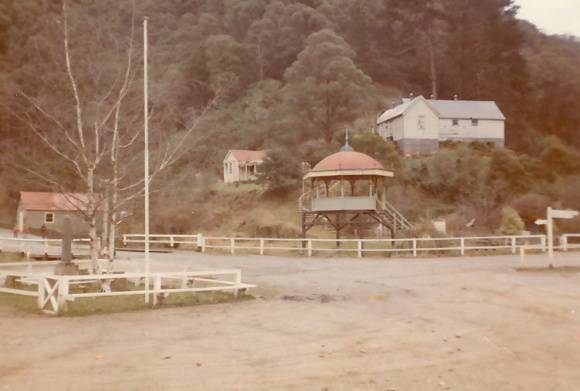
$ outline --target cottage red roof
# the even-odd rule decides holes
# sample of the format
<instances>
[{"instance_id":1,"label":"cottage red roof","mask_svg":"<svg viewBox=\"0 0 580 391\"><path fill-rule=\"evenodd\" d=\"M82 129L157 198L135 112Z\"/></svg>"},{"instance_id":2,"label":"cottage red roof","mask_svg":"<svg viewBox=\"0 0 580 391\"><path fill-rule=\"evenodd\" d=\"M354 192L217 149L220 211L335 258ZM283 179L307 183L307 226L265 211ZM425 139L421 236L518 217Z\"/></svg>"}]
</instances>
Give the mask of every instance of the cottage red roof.
<instances>
[{"instance_id":1,"label":"cottage red roof","mask_svg":"<svg viewBox=\"0 0 580 391\"><path fill-rule=\"evenodd\" d=\"M86 209L89 199L86 193L62 193L40 192L20 192L20 201L25 210L48 211L74 211Z\"/></svg>"},{"instance_id":2,"label":"cottage red roof","mask_svg":"<svg viewBox=\"0 0 580 391\"><path fill-rule=\"evenodd\" d=\"M255 151L251 150L230 150L229 152L239 161L248 161L246 162L254 161L258 161L263 160L266 156L266 151L262 150Z\"/></svg>"},{"instance_id":3,"label":"cottage red roof","mask_svg":"<svg viewBox=\"0 0 580 391\"><path fill-rule=\"evenodd\" d=\"M353 151L343 151L332 154L320 161L311 171L351 170L358 170L377 169L384 170L383 165L371 157L365 154Z\"/></svg>"}]
</instances>

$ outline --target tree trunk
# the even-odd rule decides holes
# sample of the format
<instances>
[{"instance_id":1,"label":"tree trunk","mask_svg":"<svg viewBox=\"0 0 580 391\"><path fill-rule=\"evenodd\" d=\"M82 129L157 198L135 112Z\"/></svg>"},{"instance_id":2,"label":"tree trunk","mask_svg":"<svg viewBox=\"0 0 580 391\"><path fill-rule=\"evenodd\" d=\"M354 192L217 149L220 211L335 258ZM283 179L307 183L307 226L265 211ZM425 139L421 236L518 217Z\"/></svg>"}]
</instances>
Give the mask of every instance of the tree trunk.
<instances>
[{"instance_id":1,"label":"tree trunk","mask_svg":"<svg viewBox=\"0 0 580 391\"><path fill-rule=\"evenodd\" d=\"M98 254L99 256L99 239L97 234L96 223L96 219L94 214L90 222L89 232L90 244L90 256L92 268L92 272L96 274L99 273Z\"/></svg>"},{"instance_id":2,"label":"tree trunk","mask_svg":"<svg viewBox=\"0 0 580 391\"><path fill-rule=\"evenodd\" d=\"M99 240L96 227L97 223L96 215L97 213L97 208L95 196L95 187L94 168L90 166L87 171L88 199L89 197L87 212L89 220L90 255L91 263L94 274L99 272L98 258L99 254Z\"/></svg>"},{"instance_id":3,"label":"tree trunk","mask_svg":"<svg viewBox=\"0 0 580 391\"><path fill-rule=\"evenodd\" d=\"M109 243L108 238L110 214L111 213L110 209L112 204L108 193L104 201L104 206L102 216L102 222L101 245L101 255L108 258L109 248Z\"/></svg>"},{"instance_id":4,"label":"tree trunk","mask_svg":"<svg viewBox=\"0 0 580 391\"><path fill-rule=\"evenodd\" d=\"M431 31L428 31L427 38L429 50L430 67L431 93L433 99L438 99L438 81L436 64L434 44Z\"/></svg>"}]
</instances>

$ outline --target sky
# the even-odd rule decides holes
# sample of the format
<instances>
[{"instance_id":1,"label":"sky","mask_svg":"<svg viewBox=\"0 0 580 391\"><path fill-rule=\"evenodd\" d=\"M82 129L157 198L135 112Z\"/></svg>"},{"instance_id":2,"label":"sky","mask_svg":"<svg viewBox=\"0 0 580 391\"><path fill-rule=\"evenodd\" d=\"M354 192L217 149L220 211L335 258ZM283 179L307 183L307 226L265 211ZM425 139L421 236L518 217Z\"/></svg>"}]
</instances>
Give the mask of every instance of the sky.
<instances>
[{"instance_id":1,"label":"sky","mask_svg":"<svg viewBox=\"0 0 580 391\"><path fill-rule=\"evenodd\" d=\"M528 20L534 24L540 29L548 34L571 34L580 37L580 0L514 0L520 7L519 18Z\"/></svg>"}]
</instances>

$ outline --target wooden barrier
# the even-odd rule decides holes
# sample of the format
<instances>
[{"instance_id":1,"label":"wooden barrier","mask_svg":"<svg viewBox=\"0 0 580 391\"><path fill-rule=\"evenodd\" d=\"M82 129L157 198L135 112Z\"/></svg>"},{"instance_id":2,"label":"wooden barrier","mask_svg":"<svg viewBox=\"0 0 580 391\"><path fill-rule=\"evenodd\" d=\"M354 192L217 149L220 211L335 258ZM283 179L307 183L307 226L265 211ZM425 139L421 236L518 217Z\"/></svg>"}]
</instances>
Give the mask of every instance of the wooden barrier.
<instances>
[{"instance_id":1,"label":"wooden barrier","mask_svg":"<svg viewBox=\"0 0 580 391\"><path fill-rule=\"evenodd\" d=\"M232 269L197 271L165 272L152 272L148 274L139 272L132 272L76 275L57 275L50 273L31 272L27 264L19 263L0 264L0 279L6 280L6 276L11 276L27 286L37 286L36 290L12 288L0 286L0 292L25 296L37 297L38 308L42 311L49 314L56 314L60 312L68 301L73 301L78 298L153 294L153 304L156 304L160 294L208 292L209 291L232 291L236 297L240 290L254 289L255 285L242 283L241 273L240 269ZM147 276L153 285L153 289L111 291L109 288L96 292L71 293L70 286L93 283L105 280L109 283L116 279L128 279L136 281L144 281ZM17 265L21 266L20 270L9 270ZM196 282L203 282L204 286L196 286ZM167 282L178 282L171 284Z\"/></svg>"},{"instance_id":2,"label":"wooden barrier","mask_svg":"<svg viewBox=\"0 0 580 391\"><path fill-rule=\"evenodd\" d=\"M523 246L536 246L546 251L546 235L483 236L473 237L429 238L362 239L323 239L222 237L202 236L202 234L192 235L159 235L150 235L150 244L175 246L177 244L184 244L193 246L204 252L209 249L222 250L234 255L239 250L254 250L256 254L263 255L267 252L274 253L282 251L296 252L310 257L315 253L328 252L349 252L358 257L363 257L365 253L394 253L403 254L407 253L415 257L427 252L456 252L462 256L471 251L484 250L507 250L514 254ZM143 234L125 234L123 238L123 244L144 243ZM340 247L333 246L340 242Z\"/></svg>"}]
</instances>

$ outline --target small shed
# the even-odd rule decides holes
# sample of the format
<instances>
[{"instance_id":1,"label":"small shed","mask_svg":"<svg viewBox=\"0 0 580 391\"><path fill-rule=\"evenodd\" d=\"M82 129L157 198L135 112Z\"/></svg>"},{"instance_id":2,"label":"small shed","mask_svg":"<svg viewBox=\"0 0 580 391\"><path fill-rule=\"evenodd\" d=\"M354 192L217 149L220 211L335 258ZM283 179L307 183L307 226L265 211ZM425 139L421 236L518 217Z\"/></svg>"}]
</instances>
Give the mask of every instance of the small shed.
<instances>
[{"instance_id":1,"label":"small shed","mask_svg":"<svg viewBox=\"0 0 580 391\"><path fill-rule=\"evenodd\" d=\"M20 198L17 211L17 220L16 229L20 232L38 231L41 232L62 232L64 217L69 215L70 219L73 233L86 233L88 230L88 225L85 221L82 214L87 208L89 198L85 193L79 193L27 192L23 190L20 194Z\"/></svg>"},{"instance_id":2,"label":"small shed","mask_svg":"<svg viewBox=\"0 0 580 391\"><path fill-rule=\"evenodd\" d=\"M249 182L257 180L257 175L259 172L259 168L266 156L266 151L262 150L229 150L224 159L224 183L228 183Z\"/></svg>"}]
</instances>

